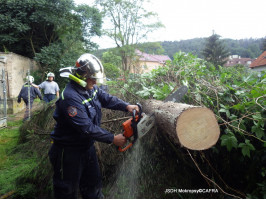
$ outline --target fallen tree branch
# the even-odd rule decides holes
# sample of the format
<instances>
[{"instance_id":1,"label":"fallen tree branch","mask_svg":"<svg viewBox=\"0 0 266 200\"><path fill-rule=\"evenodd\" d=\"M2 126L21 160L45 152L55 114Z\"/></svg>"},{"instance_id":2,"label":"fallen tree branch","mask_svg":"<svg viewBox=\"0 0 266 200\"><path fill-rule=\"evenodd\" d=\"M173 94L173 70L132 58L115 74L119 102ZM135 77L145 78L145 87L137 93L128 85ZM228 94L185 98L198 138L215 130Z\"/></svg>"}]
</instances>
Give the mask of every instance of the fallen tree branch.
<instances>
[{"instance_id":1,"label":"fallen tree branch","mask_svg":"<svg viewBox=\"0 0 266 200\"><path fill-rule=\"evenodd\" d=\"M248 118L248 116L259 113L260 112L257 112L249 114L243 116L240 118L227 122L220 124L219 125L219 126L231 123L235 121L242 120L244 118ZM251 119L254 120L256 119Z\"/></svg>"},{"instance_id":2,"label":"fallen tree branch","mask_svg":"<svg viewBox=\"0 0 266 200\"><path fill-rule=\"evenodd\" d=\"M15 191L13 190L9 192L1 196L0 195L0 199L5 199L9 197L15 193Z\"/></svg>"},{"instance_id":3,"label":"fallen tree branch","mask_svg":"<svg viewBox=\"0 0 266 200\"><path fill-rule=\"evenodd\" d=\"M266 110L265 107L264 107L260 104L258 102L259 99L263 97L265 98L266 96L264 95L262 96L261 96L257 98L256 99L255 101L257 105L258 105L264 110Z\"/></svg>"},{"instance_id":4,"label":"fallen tree branch","mask_svg":"<svg viewBox=\"0 0 266 200\"><path fill-rule=\"evenodd\" d=\"M230 194L224 191L219 185L209 178L204 174L203 174L198 165L190 153L191 152L187 149L186 149L190 157L199 171L202 176L207 180L214 184L215 186L219 188L219 190L223 192L225 194L232 197L241 199L241 197L233 195L234 194Z\"/></svg>"},{"instance_id":5,"label":"fallen tree branch","mask_svg":"<svg viewBox=\"0 0 266 200\"><path fill-rule=\"evenodd\" d=\"M227 185L220 175L210 163L209 161L205 156L203 152L200 152L200 153L203 158L208 164L211 168L217 175L219 178L223 183L226 187L227 188L230 190L235 192L241 195L242 196L244 197L242 198L248 198L245 196L246 195L234 189Z\"/></svg>"},{"instance_id":6,"label":"fallen tree branch","mask_svg":"<svg viewBox=\"0 0 266 200\"><path fill-rule=\"evenodd\" d=\"M240 128L234 126L229 123L228 122L228 125L235 129L237 129L237 130L242 132L243 134L248 136L253 137L262 142L265 143L266 141L259 138L254 135L253 135L246 131ZM217 115L215 116L219 117L222 121L226 122L223 118ZM226 124L227 126L227 123L225 123Z\"/></svg>"}]
</instances>

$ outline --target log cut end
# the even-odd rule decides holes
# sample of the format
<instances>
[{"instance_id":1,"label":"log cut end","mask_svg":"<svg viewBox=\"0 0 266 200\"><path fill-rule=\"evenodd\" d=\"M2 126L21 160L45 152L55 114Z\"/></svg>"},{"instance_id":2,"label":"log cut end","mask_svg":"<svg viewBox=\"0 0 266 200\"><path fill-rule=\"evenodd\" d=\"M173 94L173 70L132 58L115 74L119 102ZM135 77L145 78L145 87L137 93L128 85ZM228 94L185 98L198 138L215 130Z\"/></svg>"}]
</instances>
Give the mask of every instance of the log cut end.
<instances>
[{"instance_id":1,"label":"log cut end","mask_svg":"<svg viewBox=\"0 0 266 200\"><path fill-rule=\"evenodd\" d=\"M209 148L216 144L220 134L220 130L216 118L212 111L207 108L199 107L194 108L183 111L176 122L176 131L180 144L189 149L196 150L204 150Z\"/></svg>"}]
</instances>

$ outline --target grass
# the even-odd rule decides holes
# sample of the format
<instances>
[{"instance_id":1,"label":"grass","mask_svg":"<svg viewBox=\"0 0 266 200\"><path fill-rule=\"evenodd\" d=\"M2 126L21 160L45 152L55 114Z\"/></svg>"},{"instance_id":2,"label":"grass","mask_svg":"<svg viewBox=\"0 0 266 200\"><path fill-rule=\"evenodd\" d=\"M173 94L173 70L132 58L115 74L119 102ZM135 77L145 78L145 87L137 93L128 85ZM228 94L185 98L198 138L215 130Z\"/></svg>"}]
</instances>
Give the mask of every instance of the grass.
<instances>
[{"instance_id":1,"label":"grass","mask_svg":"<svg viewBox=\"0 0 266 200\"><path fill-rule=\"evenodd\" d=\"M13 127L16 127L17 129L17 127L22 125L23 121L22 123L22 120L18 120L16 121L9 121L8 120L7 125L9 129Z\"/></svg>"},{"instance_id":2,"label":"grass","mask_svg":"<svg viewBox=\"0 0 266 200\"><path fill-rule=\"evenodd\" d=\"M8 127L0 130L0 187L0 196L1 196L11 191L16 191L16 179L22 175L28 172L32 169L33 165L36 165L36 156L34 155L28 156L24 154L19 151L15 151L17 144L19 136L19 127L22 123L22 120L16 121L8 122Z\"/></svg>"}]
</instances>

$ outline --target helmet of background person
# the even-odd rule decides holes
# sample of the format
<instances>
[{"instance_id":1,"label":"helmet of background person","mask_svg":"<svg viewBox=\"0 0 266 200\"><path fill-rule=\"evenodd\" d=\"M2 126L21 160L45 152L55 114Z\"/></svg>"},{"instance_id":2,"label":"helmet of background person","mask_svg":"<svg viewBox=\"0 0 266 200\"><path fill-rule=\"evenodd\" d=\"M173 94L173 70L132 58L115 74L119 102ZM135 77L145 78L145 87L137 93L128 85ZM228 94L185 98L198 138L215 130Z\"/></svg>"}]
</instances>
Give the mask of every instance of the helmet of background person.
<instances>
[{"instance_id":1,"label":"helmet of background person","mask_svg":"<svg viewBox=\"0 0 266 200\"><path fill-rule=\"evenodd\" d=\"M34 81L34 77L32 76L27 76L26 78L26 82L28 82L33 83Z\"/></svg>"},{"instance_id":2,"label":"helmet of background person","mask_svg":"<svg viewBox=\"0 0 266 200\"><path fill-rule=\"evenodd\" d=\"M53 81L55 78L55 77L54 73L50 72L47 74L47 81L49 77L53 77Z\"/></svg>"}]
</instances>

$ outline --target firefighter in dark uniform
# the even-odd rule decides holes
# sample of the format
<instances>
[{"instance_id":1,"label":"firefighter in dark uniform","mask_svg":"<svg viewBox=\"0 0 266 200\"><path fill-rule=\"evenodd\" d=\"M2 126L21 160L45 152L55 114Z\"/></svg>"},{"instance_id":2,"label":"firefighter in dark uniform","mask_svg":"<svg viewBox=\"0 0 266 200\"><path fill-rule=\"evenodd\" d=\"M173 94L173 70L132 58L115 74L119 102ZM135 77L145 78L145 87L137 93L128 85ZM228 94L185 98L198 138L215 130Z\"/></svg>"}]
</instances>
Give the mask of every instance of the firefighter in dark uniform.
<instances>
[{"instance_id":1,"label":"firefighter in dark uniform","mask_svg":"<svg viewBox=\"0 0 266 200\"><path fill-rule=\"evenodd\" d=\"M27 82L23 85L19 94L17 102L20 103L21 103L21 97L26 105L26 108L23 121L27 120L29 116L30 109L32 108L33 104L33 102L37 95L42 101L42 96L39 90L39 89L36 88L31 86L31 85L34 81L34 77L32 76L27 76L26 79ZM28 87L30 87L30 103L29 100L29 92Z\"/></svg>"},{"instance_id":2,"label":"firefighter in dark uniform","mask_svg":"<svg viewBox=\"0 0 266 200\"><path fill-rule=\"evenodd\" d=\"M54 118L57 122L53 132L50 134L53 140L53 144L49 152L50 161L54 169L53 183L54 187L54 198L78 198L78 188L83 198L103 198L101 190L102 186L101 173L98 164L94 143L96 141L113 144L117 146L123 146L126 142L125 137L121 134L115 135L100 127L101 115L101 107L117 110L133 112L134 108L138 113L138 106L127 103L118 98L107 93L96 85L96 81L103 78L103 67L100 61L94 55L88 54L83 54L77 61L74 69L69 77L70 81L62 92L56 103L56 109L54 114Z\"/></svg>"}]
</instances>

